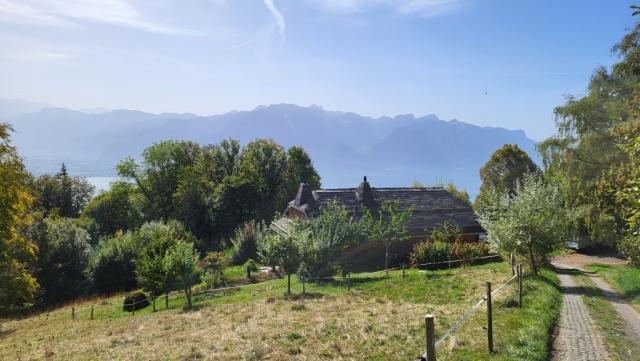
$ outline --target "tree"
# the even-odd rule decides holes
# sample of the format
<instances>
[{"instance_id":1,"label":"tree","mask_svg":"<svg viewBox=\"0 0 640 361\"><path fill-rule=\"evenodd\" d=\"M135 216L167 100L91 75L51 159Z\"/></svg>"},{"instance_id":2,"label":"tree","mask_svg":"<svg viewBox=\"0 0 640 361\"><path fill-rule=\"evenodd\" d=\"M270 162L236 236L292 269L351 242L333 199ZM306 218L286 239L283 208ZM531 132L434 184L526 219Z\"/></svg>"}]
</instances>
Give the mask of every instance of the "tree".
<instances>
[{"instance_id":1,"label":"tree","mask_svg":"<svg viewBox=\"0 0 640 361\"><path fill-rule=\"evenodd\" d=\"M475 210L480 212L486 206L487 194L491 191L495 191L501 193L513 193L521 177L525 174L539 171L537 165L532 161L530 157L515 144L505 144L504 146L493 153L490 159L480 170L480 176L482 183L474 205Z\"/></svg>"},{"instance_id":2,"label":"tree","mask_svg":"<svg viewBox=\"0 0 640 361\"><path fill-rule=\"evenodd\" d=\"M250 179L257 185L259 202L257 205L257 216L258 220L265 220L269 222L276 211L280 212L285 206L288 201L284 186L286 180L284 175L287 167L287 154L282 146L279 145L270 139L258 139L246 145L242 153L240 166L242 174L246 179Z\"/></svg>"},{"instance_id":3,"label":"tree","mask_svg":"<svg viewBox=\"0 0 640 361\"><path fill-rule=\"evenodd\" d=\"M287 162L284 177L283 197L287 202L295 197L301 183L305 183L309 185L312 190L319 189L321 185L320 177L314 167L310 156L303 148L294 146L287 149Z\"/></svg>"},{"instance_id":4,"label":"tree","mask_svg":"<svg viewBox=\"0 0 640 361\"><path fill-rule=\"evenodd\" d=\"M304 273L309 277L314 276L319 276L332 270L332 268L339 259L340 254L348 248L364 241L367 236L367 230L362 222L354 218L346 209L344 205L336 201L332 201L323 206L319 214L305 222L296 225L302 227L304 232L298 232L298 237Z\"/></svg>"},{"instance_id":5,"label":"tree","mask_svg":"<svg viewBox=\"0 0 640 361\"><path fill-rule=\"evenodd\" d=\"M144 246L142 239L133 232L126 232L118 231L111 237L101 239L89 261L89 266L87 270L92 282L92 288L94 292L105 294L132 289L137 285L137 280L135 270L135 264Z\"/></svg>"},{"instance_id":6,"label":"tree","mask_svg":"<svg viewBox=\"0 0 640 361\"><path fill-rule=\"evenodd\" d=\"M30 266L36 259L36 246L19 231L30 222L28 210L33 201L27 186L28 175L16 150L10 143L10 133L12 129L9 125L0 123L0 185L0 247L0 312L10 311L16 308L21 308L33 301L38 284L32 273Z\"/></svg>"},{"instance_id":7,"label":"tree","mask_svg":"<svg viewBox=\"0 0 640 361\"><path fill-rule=\"evenodd\" d=\"M93 229L97 237L110 236L114 235L118 231L127 231L135 229L141 225L143 216L140 210L137 198L137 193L134 185L126 182L119 181L112 183L108 191L102 193L92 199L84 208L82 212L82 218L90 224L87 228Z\"/></svg>"},{"instance_id":8,"label":"tree","mask_svg":"<svg viewBox=\"0 0 640 361\"><path fill-rule=\"evenodd\" d=\"M408 235L407 223L413 212L413 209L400 210L400 205L398 201L383 202L378 211L374 214L371 210L365 209L363 217L369 235L369 239L375 241L382 241L385 246L385 270L389 269L389 251L393 243L407 239Z\"/></svg>"},{"instance_id":9,"label":"tree","mask_svg":"<svg viewBox=\"0 0 640 361\"><path fill-rule=\"evenodd\" d=\"M168 249L166 257L167 257L169 267L172 271L174 276L178 281L185 294L188 309L192 309L192 286L197 283L201 273L201 270L198 265L199 256L197 251L193 249L193 245L187 242L179 241Z\"/></svg>"},{"instance_id":10,"label":"tree","mask_svg":"<svg viewBox=\"0 0 640 361\"><path fill-rule=\"evenodd\" d=\"M42 301L46 304L52 304L75 298L87 293L89 282L85 272L92 250L90 243L90 237L87 231L75 224L72 219L64 218L44 218L36 214L33 221L26 231L29 238L35 241L38 248L37 277L42 289Z\"/></svg>"},{"instance_id":11,"label":"tree","mask_svg":"<svg viewBox=\"0 0 640 361\"><path fill-rule=\"evenodd\" d=\"M435 186L441 187L445 189L455 197L461 200L466 203L466 204L471 205L469 193L466 190L462 189L458 189L456 185L451 181L447 182L449 183L439 182Z\"/></svg>"},{"instance_id":12,"label":"tree","mask_svg":"<svg viewBox=\"0 0 640 361\"><path fill-rule=\"evenodd\" d=\"M618 181L616 172L628 165L631 159L621 147L621 140L618 136L618 129L639 120L633 113L638 110L640 90L640 24L637 23L631 31L618 43L613 47L613 52L621 59L609 69L602 67L597 68L593 74L586 93L583 97L568 96L564 104L555 109L557 133L540 144L538 148L543 158L547 177L562 185L562 190L568 201L578 212L578 230L581 237L589 238L598 244L613 246L627 233L626 224L620 220L620 207L614 203L611 191L616 189Z\"/></svg>"},{"instance_id":13,"label":"tree","mask_svg":"<svg viewBox=\"0 0 640 361\"><path fill-rule=\"evenodd\" d=\"M301 239L306 239L307 235L305 234L306 230L303 229L298 221L291 221L285 226L273 224L270 231L258 236L258 251L263 261L271 266L279 266L282 271L287 275L287 294L291 295L291 274L295 273L298 269L301 261L300 246Z\"/></svg>"},{"instance_id":14,"label":"tree","mask_svg":"<svg viewBox=\"0 0 640 361\"><path fill-rule=\"evenodd\" d=\"M505 190L501 192L494 189L489 190L487 194L491 207L485 207L480 215L480 222L487 232L493 248L507 254L513 253L529 259L532 271L537 274L538 264L546 259L553 250L564 245L571 238L574 215L565 205L562 193L557 185L544 181L540 175L533 173L522 175L512 192Z\"/></svg>"},{"instance_id":15,"label":"tree","mask_svg":"<svg viewBox=\"0 0 640 361\"><path fill-rule=\"evenodd\" d=\"M173 198L179 185L182 175L186 169L195 165L201 153L200 147L195 142L179 141L163 141L146 148L143 152L143 162L138 164L130 157L119 163L117 169L120 176L135 182L147 201L145 212L150 215L152 220L160 218L166 222L174 215Z\"/></svg>"},{"instance_id":16,"label":"tree","mask_svg":"<svg viewBox=\"0 0 640 361\"><path fill-rule=\"evenodd\" d=\"M35 199L33 207L38 211L43 212L45 216L56 215L68 218L77 218L84 207L91 199L95 189L86 179L79 177L72 177L69 175L65 164L63 162L60 172L54 176L44 175L33 178L30 182L30 187Z\"/></svg>"}]
</instances>

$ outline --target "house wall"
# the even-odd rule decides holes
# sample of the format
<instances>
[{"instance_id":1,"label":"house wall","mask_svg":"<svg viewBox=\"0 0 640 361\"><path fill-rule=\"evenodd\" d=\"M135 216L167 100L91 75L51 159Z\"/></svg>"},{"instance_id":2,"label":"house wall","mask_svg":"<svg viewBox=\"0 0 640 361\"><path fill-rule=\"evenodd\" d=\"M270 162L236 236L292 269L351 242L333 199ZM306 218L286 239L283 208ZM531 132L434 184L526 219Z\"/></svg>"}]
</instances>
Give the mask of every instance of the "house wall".
<instances>
[{"instance_id":1,"label":"house wall","mask_svg":"<svg viewBox=\"0 0 640 361\"><path fill-rule=\"evenodd\" d=\"M336 263L349 265L350 269L355 272L364 271L374 271L384 269L385 259L385 243L381 241L376 242L368 242L352 247L339 256ZM425 237L416 237L406 240L395 242L391 245L389 253L390 268L401 266L403 263L409 266L409 254L413 251L414 245L423 241ZM474 233L463 234L463 242L477 242L480 234Z\"/></svg>"}]
</instances>

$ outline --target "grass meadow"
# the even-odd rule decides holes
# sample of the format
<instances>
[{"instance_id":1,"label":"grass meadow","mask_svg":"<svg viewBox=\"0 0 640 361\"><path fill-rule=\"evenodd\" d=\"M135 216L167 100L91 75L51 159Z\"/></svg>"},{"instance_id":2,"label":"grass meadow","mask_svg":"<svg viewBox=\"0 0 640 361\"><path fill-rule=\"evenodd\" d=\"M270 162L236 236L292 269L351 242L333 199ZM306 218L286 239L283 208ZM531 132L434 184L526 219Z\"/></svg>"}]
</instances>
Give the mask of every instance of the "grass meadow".
<instances>
[{"instance_id":1,"label":"grass meadow","mask_svg":"<svg viewBox=\"0 0 640 361\"><path fill-rule=\"evenodd\" d=\"M122 311L122 295L103 300L93 299L29 317L1 321L0 340L0 360L100 360L104 359L163 360L413 360L424 351L424 315L430 313L436 315L436 336L440 335L485 294L485 281L491 281L496 286L511 277L511 271L506 263L490 263L483 265L436 271L407 270L404 280L401 272L353 274L350 293L344 279L307 284L305 297L300 296L302 286L297 280L292 284L296 296L286 297L286 279L276 279L210 296L196 296L194 310L184 310L184 299L178 294L172 295L166 310L163 297L157 301L158 312L153 312L150 306L133 314ZM527 276L524 281L524 308L518 309L516 301L516 282L512 283L494 296L495 354L489 355L486 350L486 310L483 306L455 334L440 345L438 351L438 360L544 360L548 357L549 334L559 315L560 299L557 276L545 268L539 276ZM71 306L78 310L75 321L71 319ZM90 319L90 305L94 305L94 320Z\"/></svg>"}]
</instances>

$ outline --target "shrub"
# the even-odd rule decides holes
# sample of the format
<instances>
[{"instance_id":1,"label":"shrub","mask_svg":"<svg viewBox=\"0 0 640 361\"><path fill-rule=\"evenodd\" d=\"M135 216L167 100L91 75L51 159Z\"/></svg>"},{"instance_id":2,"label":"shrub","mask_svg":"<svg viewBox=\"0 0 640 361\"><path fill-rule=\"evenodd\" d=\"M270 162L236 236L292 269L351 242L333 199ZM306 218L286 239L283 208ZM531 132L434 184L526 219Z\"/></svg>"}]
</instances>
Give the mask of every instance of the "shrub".
<instances>
[{"instance_id":1,"label":"shrub","mask_svg":"<svg viewBox=\"0 0 640 361\"><path fill-rule=\"evenodd\" d=\"M413 266L426 263L441 262L448 260L450 253L450 245L441 241L427 241L416 244L410 256L410 261Z\"/></svg>"},{"instance_id":2,"label":"shrub","mask_svg":"<svg viewBox=\"0 0 640 361\"><path fill-rule=\"evenodd\" d=\"M244 264L245 268L250 270L248 271L255 272L259 270L257 265L255 261L252 259L250 259Z\"/></svg>"},{"instance_id":3,"label":"shrub","mask_svg":"<svg viewBox=\"0 0 640 361\"><path fill-rule=\"evenodd\" d=\"M256 222L252 220L253 221L245 222L238 227L237 227L231 240L233 251L232 262L237 265L242 264L249 259L256 258L257 254L256 237L256 233L259 232L260 224L256 224Z\"/></svg>"},{"instance_id":4,"label":"shrub","mask_svg":"<svg viewBox=\"0 0 640 361\"><path fill-rule=\"evenodd\" d=\"M148 298L149 300L149 295L148 295L142 291L134 291L127 294L123 302L123 311L133 312L133 311L145 308L150 304Z\"/></svg>"},{"instance_id":5,"label":"shrub","mask_svg":"<svg viewBox=\"0 0 640 361\"><path fill-rule=\"evenodd\" d=\"M488 242L455 242L451 248L451 258L456 260L469 259L487 256L491 254L490 246Z\"/></svg>"}]
</instances>

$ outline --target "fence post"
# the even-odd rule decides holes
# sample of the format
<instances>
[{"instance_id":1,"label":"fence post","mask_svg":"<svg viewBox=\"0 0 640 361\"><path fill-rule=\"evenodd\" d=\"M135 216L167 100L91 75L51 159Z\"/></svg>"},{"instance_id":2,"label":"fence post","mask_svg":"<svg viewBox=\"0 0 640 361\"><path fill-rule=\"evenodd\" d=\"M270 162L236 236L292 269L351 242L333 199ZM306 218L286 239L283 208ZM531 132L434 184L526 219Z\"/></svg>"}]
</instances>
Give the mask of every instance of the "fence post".
<instances>
[{"instance_id":1,"label":"fence post","mask_svg":"<svg viewBox=\"0 0 640 361\"><path fill-rule=\"evenodd\" d=\"M520 263L518 266L518 286L519 298L519 302L518 304L520 309L522 306L522 298L523 294L522 281L523 277L522 270L522 266Z\"/></svg>"},{"instance_id":2,"label":"fence post","mask_svg":"<svg viewBox=\"0 0 640 361\"><path fill-rule=\"evenodd\" d=\"M250 279L251 279L251 271L249 266L247 266L246 269L247 278Z\"/></svg>"},{"instance_id":3,"label":"fence post","mask_svg":"<svg viewBox=\"0 0 640 361\"><path fill-rule=\"evenodd\" d=\"M151 298L152 296L153 308L153 312L156 312L156 300L155 291L152 291L152 295Z\"/></svg>"},{"instance_id":4,"label":"fence post","mask_svg":"<svg viewBox=\"0 0 640 361\"><path fill-rule=\"evenodd\" d=\"M510 253L510 256L509 263L512 270L512 276L516 274L516 269L514 267L514 257L513 253Z\"/></svg>"},{"instance_id":5,"label":"fence post","mask_svg":"<svg viewBox=\"0 0 640 361\"><path fill-rule=\"evenodd\" d=\"M405 265L403 262L402 267L402 279L406 278L405 277Z\"/></svg>"},{"instance_id":6,"label":"fence post","mask_svg":"<svg viewBox=\"0 0 640 361\"><path fill-rule=\"evenodd\" d=\"M491 282L486 282L486 286L487 318L487 336L488 348L489 352L493 353L493 330L492 313L492 309Z\"/></svg>"},{"instance_id":7,"label":"fence post","mask_svg":"<svg viewBox=\"0 0 640 361\"><path fill-rule=\"evenodd\" d=\"M168 293L165 293L165 308L168 309L169 302L168 299Z\"/></svg>"},{"instance_id":8,"label":"fence post","mask_svg":"<svg viewBox=\"0 0 640 361\"><path fill-rule=\"evenodd\" d=\"M91 309L90 317L92 321L94 318L94 307L92 304Z\"/></svg>"},{"instance_id":9,"label":"fence post","mask_svg":"<svg viewBox=\"0 0 640 361\"><path fill-rule=\"evenodd\" d=\"M72 320L75 320L75 307L72 307Z\"/></svg>"},{"instance_id":10,"label":"fence post","mask_svg":"<svg viewBox=\"0 0 640 361\"><path fill-rule=\"evenodd\" d=\"M426 337L425 342L426 340L426 361L436 361L435 342L434 319L434 315L428 314L430 315L426 315L425 319L426 333L425 332Z\"/></svg>"},{"instance_id":11,"label":"fence post","mask_svg":"<svg viewBox=\"0 0 640 361\"><path fill-rule=\"evenodd\" d=\"M348 291L349 293L351 290L351 275L349 272L347 275Z\"/></svg>"}]
</instances>

